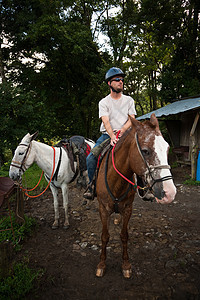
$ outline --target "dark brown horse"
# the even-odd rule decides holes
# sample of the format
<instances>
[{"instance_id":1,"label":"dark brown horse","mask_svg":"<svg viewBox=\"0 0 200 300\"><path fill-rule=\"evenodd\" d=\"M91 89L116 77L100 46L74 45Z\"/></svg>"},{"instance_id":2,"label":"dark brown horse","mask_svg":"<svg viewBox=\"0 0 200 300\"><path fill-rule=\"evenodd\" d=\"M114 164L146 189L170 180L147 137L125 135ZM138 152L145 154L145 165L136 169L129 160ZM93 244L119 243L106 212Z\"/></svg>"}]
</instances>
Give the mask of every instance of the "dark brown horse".
<instances>
[{"instance_id":1,"label":"dark brown horse","mask_svg":"<svg viewBox=\"0 0 200 300\"><path fill-rule=\"evenodd\" d=\"M131 118L132 126L121 138L117 143L114 152L114 164L117 170L124 175L120 176L113 166L112 157L112 152L108 153L101 163L97 181L97 196L99 204L99 210L102 223L102 248L100 257L100 261L97 267L96 276L101 277L104 275L106 267L106 247L109 240L109 230L108 226L110 217L112 213L116 212L120 214L122 218L121 238L123 249L122 259L123 257L122 270L124 277L131 278L131 265L129 261L127 248L128 236L127 226L132 213L132 206L136 190L140 189L141 193L152 194L158 203L170 203L174 198L176 194L176 189L171 176L170 169L167 158L168 154L169 146L163 137L159 129L158 119L152 114L150 121L140 122L135 119ZM143 189L126 181L122 176L124 176L130 181L134 181L133 177L137 177L141 187L143 186Z\"/></svg>"}]
</instances>

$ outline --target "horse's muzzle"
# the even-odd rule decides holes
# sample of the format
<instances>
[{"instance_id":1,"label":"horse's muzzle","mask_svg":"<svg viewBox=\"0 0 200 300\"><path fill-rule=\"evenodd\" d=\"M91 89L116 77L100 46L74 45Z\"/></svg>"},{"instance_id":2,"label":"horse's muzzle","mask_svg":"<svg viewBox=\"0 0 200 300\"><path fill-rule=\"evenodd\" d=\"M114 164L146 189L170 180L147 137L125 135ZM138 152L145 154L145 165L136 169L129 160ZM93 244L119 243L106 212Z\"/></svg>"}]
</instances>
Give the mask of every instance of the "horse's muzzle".
<instances>
[{"instance_id":1,"label":"horse's muzzle","mask_svg":"<svg viewBox=\"0 0 200 300\"><path fill-rule=\"evenodd\" d=\"M9 177L14 181L18 181L16 182L20 181L21 177L21 175L19 173L9 172Z\"/></svg>"},{"instance_id":2,"label":"horse's muzzle","mask_svg":"<svg viewBox=\"0 0 200 300\"><path fill-rule=\"evenodd\" d=\"M165 196L165 191L163 189L163 185L162 183L158 183L154 185L153 189L153 193L155 197L156 198L160 200L162 200Z\"/></svg>"},{"instance_id":3,"label":"horse's muzzle","mask_svg":"<svg viewBox=\"0 0 200 300\"><path fill-rule=\"evenodd\" d=\"M157 202L163 204L167 204L171 203L174 199L176 195L176 189L175 184L174 186L172 179L170 183L170 181L166 182L163 183L164 193L163 197L161 199L157 198L156 199Z\"/></svg>"}]
</instances>

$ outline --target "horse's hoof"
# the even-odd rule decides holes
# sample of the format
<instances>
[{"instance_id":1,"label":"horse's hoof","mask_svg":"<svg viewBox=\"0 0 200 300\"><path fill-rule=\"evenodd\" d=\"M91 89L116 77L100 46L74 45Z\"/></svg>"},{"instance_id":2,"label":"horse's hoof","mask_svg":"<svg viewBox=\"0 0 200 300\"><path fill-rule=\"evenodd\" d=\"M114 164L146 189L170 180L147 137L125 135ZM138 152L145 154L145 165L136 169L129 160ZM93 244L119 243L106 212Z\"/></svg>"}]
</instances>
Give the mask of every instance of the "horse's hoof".
<instances>
[{"instance_id":1,"label":"horse's hoof","mask_svg":"<svg viewBox=\"0 0 200 300\"><path fill-rule=\"evenodd\" d=\"M96 271L96 276L99 277L103 277L105 273L105 269L100 269L99 267Z\"/></svg>"},{"instance_id":2,"label":"horse's hoof","mask_svg":"<svg viewBox=\"0 0 200 300\"><path fill-rule=\"evenodd\" d=\"M66 230L69 229L70 225L65 225L62 227Z\"/></svg>"},{"instance_id":3,"label":"horse's hoof","mask_svg":"<svg viewBox=\"0 0 200 300\"><path fill-rule=\"evenodd\" d=\"M52 228L53 230L58 229L59 226L57 225L52 225Z\"/></svg>"},{"instance_id":4,"label":"horse's hoof","mask_svg":"<svg viewBox=\"0 0 200 300\"><path fill-rule=\"evenodd\" d=\"M130 278L132 274L132 270L130 269L126 270L122 270L124 278L130 279L128 278Z\"/></svg>"}]
</instances>

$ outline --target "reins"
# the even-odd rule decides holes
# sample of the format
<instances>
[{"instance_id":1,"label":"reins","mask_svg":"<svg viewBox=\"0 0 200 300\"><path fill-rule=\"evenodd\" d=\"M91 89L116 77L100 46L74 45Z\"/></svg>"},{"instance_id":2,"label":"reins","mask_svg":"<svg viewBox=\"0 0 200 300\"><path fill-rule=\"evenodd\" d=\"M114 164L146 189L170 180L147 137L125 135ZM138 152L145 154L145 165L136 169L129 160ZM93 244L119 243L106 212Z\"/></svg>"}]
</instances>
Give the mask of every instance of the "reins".
<instances>
[{"instance_id":1,"label":"reins","mask_svg":"<svg viewBox=\"0 0 200 300\"><path fill-rule=\"evenodd\" d=\"M107 190L109 194L114 202L114 209L115 213L119 213L118 204L121 201L127 196L131 188L131 186L130 184L128 188L125 192L125 193L118 198L115 197L111 191L109 186L108 183L107 178L108 162L109 156L112 149L113 148L109 149L107 154L105 166L105 182Z\"/></svg>"},{"instance_id":2,"label":"reins","mask_svg":"<svg viewBox=\"0 0 200 300\"><path fill-rule=\"evenodd\" d=\"M114 211L115 213L119 213L119 202L120 202L127 197L128 194L131 189L132 185L135 189L140 188L136 184L127 178L119 171L118 170L115 165L114 160L114 151L116 144L108 151L105 165L105 182L107 190L114 203ZM119 175L129 183L128 189L126 190L124 194L123 194L118 198L115 197L111 191L109 186L108 184L107 177L108 161L111 150L112 150L112 163L115 170ZM120 131L118 131L116 137L118 138Z\"/></svg>"},{"instance_id":3,"label":"reins","mask_svg":"<svg viewBox=\"0 0 200 300\"><path fill-rule=\"evenodd\" d=\"M114 160L114 152L116 145L116 144L113 146L112 151L112 163L115 170L120 176L135 188L137 189L146 190L148 194L148 191L152 191L153 186L157 183L172 179L172 177L171 175L156 179L153 177L152 172L153 171L156 169L170 169L170 167L169 165L165 165L149 166L142 153L142 151L138 141L137 132L135 135L136 143L138 150L142 158L146 165L147 169L147 170L145 173L146 177L149 174L151 177L153 181L152 185L143 187L139 186L130 180L126 177L116 168ZM120 133L120 129L117 133L116 138L118 138ZM108 186L107 182L106 185L109 192ZM117 200L119 199L114 199Z\"/></svg>"},{"instance_id":4,"label":"reins","mask_svg":"<svg viewBox=\"0 0 200 300\"><path fill-rule=\"evenodd\" d=\"M130 182L128 183L134 186L132 187L139 189L139 188L143 189L143 188L138 186L133 182L126 177L116 168L114 160L114 152L116 145L117 144L115 144L112 149L112 163L115 170L120 176L128 182ZM120 133L120 129L117 133L116 137L117 139Z\"/></svg>"}]
</instances>

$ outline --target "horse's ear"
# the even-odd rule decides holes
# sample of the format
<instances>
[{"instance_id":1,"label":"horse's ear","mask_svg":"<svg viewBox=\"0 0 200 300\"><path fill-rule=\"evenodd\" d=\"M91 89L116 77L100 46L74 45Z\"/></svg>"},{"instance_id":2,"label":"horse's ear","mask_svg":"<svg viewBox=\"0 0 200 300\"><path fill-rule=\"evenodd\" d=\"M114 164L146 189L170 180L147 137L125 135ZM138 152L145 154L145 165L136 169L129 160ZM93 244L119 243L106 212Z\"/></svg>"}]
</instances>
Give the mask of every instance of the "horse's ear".
<instances>
[{"instance_id":1,"label":"horse's ear","mask_svg":"<svg viewBox=\"0 0 200 300\"><path fill-rule=\"evenodd\" d=\"M33 140L38 136L39 132L40 131L36 131L35 133L31 135L31 142Z\"/></svg>"},{"instance_id":2,"label":"horse's ear","mask_svg":"<svg viewBox=\"0 0 200 300\"><path fill-rule=\"evenodd\" d=\"M152 113L150 118L150 122L156 127L159 128L158 118L157 120L155 113Z\"/></svg>"}]
</instances>

